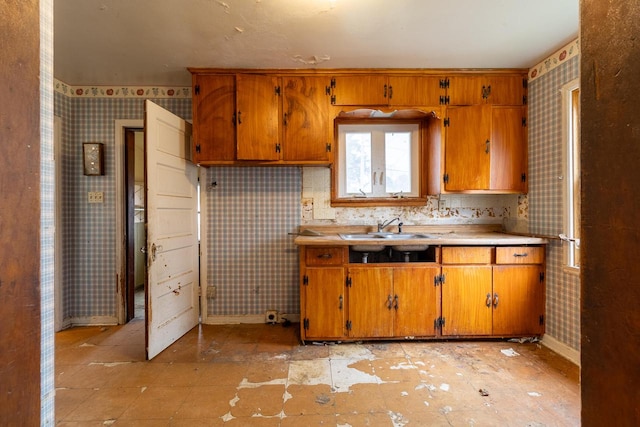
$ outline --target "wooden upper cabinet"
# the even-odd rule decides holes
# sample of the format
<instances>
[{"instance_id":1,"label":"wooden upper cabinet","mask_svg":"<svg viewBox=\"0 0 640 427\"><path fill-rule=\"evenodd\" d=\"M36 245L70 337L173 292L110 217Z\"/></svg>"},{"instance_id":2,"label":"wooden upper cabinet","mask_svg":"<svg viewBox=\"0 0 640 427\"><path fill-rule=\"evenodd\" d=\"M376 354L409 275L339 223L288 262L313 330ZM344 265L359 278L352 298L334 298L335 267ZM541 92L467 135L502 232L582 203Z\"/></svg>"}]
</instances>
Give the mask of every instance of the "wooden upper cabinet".
<instances>
[{"instance_id":1,"label":"wooden upper cabinet","mask_svg":"<svg viewBox=\"0 0 640 427\"><path fill-rule=\"evenodd\" d=\"M447 109L446 141L445 148L444 186L447 191L484 190L489 189L491 164L490 159L491 115L490 106L470 106L468 107L451 107Z\"/></svg>"},{"instance_id":2,"label":"wooden upper cabinet","mask_svg":"<svg viewBox=\"0 0 640 427\"><path fill-rule=\"evenodd\" d=\"M444 81L444 77L440 76L389 76L388 104L394 106L438 106L441 102L441 97L445 95L445 90L443 86Z\"/></svg>"},{"instance_id":3,"label":"wooden upper cabinet","mask_svg":"<svg viewBox=\"0 0 640 427\"><path fill-rule=\"evenodd\" d=\"M330 113L330 78L321 76L288 76L283 78L283 161L320 161L329 162L331 158L333 141L333 118Z\"/></svg>"},{"instance_id":4,"label":"wooden upper cabinet","mask_svg":"<svg viewBox=\"0 0 640 427\"><path fill-rule=\"evenodd\" d=\"M272 75L244 74L237 74L236 79L236 109L237 131L237 160L263 160L272 161L279 160L281 156L280 129L280 78Z\"/></svg>"},{"instance_id":5,"label":"wooden upper cabinet","mask_svg":"<svg viewBox=\"0 0 640 427\"><path fill-rule=\"evenodd\" d=\"M485 190L509 193L525 193L527 189L527 153L525 117L526 111L524 107L508 107L485 105L447 107L444 177L444 187L447 192Z\"/></svg>"},{"instance_id":6,"label":"wooden upper cabinet","mask_svg":"<svg viewBox=\"0 0 640 427\"><path fill-rule=\"evenodd\" d=\"M474 105L481 104L504 105L521 105L526 104L526 77L522 75L467 75L448 77L447 90L448 105Z\"/></svg>"},{"instance_id":7,"label":"wooden upper cabinet","mask_svg":"<svg viewBox=\"0 0 640 427\"><path fill-rule=\"evenodd\" d=\"M211 161L234 161L236 156L235 133L235 75L209 74L193 74L193 81L194 92L192 100L194 128L193 126L194 162L197 163Z\"/></svg>"},{"instance_id":8,"label":"wooden upper cabinet","mask_svg":"<svg viewBox=\"0 0 640 427\"><path fill-rule=\"evenodd\" d=\"M331 82L332 89L331 96L331 103L335 105L356 106L375 106L388 104L389 88L388 77L385 75L374 74L372 75L360 75L338 76L332 77Z\"/></svg>"},{"instance_id":9,"label":"wooden upper cabinet","mask_svg":"<svg viewBox=\"0 0 640 427\"><path fill-rule=\"evenodd\" d=\"M525 111L525 107L491 107L491 132L490 145L491 169L490 190L502 190L526 193L528 189L527 164L527 151Z\"/></svg>"}]
</instances>

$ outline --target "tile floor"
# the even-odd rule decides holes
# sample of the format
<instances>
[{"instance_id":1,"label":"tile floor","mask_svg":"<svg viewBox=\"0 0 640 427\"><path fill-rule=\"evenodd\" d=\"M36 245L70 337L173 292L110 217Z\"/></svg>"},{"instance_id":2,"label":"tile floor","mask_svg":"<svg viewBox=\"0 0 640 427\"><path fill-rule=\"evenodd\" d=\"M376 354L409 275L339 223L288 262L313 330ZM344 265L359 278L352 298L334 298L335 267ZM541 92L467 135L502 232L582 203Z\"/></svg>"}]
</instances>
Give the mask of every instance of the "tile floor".
<instances>
[{"instance_id":1,"label":"tile floor","mask_svg":"<svg viewBox=\"0 0 640 427\"><path fill-rule=\"evenodd\" d=\"M576 426L580 425L579 371L576 366L538 344L499 341L405 342L348 343L329 345L310 343L304 346L298 342L298 325L203 325L191 331L152 361L144 361L144 321L137 319L124 326L75 328L56 333L56 418L58 426L337 426Z\"/></svg>"}]
</instances>

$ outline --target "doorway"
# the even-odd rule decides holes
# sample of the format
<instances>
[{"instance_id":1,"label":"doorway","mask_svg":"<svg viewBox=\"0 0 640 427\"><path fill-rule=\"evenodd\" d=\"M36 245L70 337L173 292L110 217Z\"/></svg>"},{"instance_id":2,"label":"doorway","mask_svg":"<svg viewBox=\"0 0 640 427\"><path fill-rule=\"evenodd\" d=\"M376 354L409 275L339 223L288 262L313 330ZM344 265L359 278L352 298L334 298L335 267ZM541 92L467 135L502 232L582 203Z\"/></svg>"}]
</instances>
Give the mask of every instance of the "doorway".
<instances>
[{"instance_id":1,"label":"doorway","mask_svg":"<svg viewBox=\"0 0 640 427\"><path fill-rule=\"evenodd\" d=\"M126 322L136 319L145 319L146 247L145 210L145 193L144 129L140 128L124 128L125 151L124 162L125 203L126 245L125 269L126 273L125 288Z\"/></svg>"}]
</instances>

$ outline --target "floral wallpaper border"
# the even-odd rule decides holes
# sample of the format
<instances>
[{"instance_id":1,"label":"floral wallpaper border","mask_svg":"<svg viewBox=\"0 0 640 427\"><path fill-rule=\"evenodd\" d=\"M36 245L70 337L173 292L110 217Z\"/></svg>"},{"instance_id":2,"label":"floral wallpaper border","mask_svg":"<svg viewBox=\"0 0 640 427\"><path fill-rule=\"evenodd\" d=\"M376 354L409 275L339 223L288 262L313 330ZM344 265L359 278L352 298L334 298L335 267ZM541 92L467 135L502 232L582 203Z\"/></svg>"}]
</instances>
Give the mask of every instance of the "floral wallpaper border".
<instances>
[{"instance_id":1,"label":"floral wallpaper border","mask_svg":"<svg viewBox=\"0 0 640 427\"><path fill-rule=\"evenodd\" d=\"M66 96L76 98L146 98L150 97L157 98L162 98L191 99L191 87L169 87L145 86L72 86L54 78L54 90Z\"/></svg>"},{"instance_id":2,"label":"floral wallpaper border","mask_svg":"<svg viewBox=\"0 0 640 427\"><path fill-rule=\"evenodd\" d=\"M565 62L569 59L579 55L580 53L580 48L579 39L576 39L533 67L529 71L529 82L538 78Z\"/></svg>"}]
</instances>

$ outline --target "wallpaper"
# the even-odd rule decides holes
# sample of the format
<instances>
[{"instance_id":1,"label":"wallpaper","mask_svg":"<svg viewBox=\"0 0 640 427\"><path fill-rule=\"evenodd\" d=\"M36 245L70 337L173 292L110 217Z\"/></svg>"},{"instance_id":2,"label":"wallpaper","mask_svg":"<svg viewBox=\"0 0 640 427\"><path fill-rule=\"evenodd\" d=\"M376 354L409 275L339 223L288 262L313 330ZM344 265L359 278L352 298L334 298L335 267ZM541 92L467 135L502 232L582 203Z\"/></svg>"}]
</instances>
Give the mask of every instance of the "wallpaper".
<instances>
[{"instance_id":1,"label":"wallpaper","mask_svg":"<svg viewBox=\"0 0 640 427\"><path fill-rule=\"evenodd\" d=\"M563 85L579 77L579 56L574 56L529 83L529 168L530 172L529 193L529 224L531 232L548 235L557 235L562 233L563 222L562 181L559 177L563 175L563 157L562 124L561 119L562 103L560 90ZM548 246L546 283L547 287L546 326L546 333L571 348L580 351L580 281L578 276L566 272L563 268L564 253L562 243L553 239Z\"/></svg>"}]
</instances>

